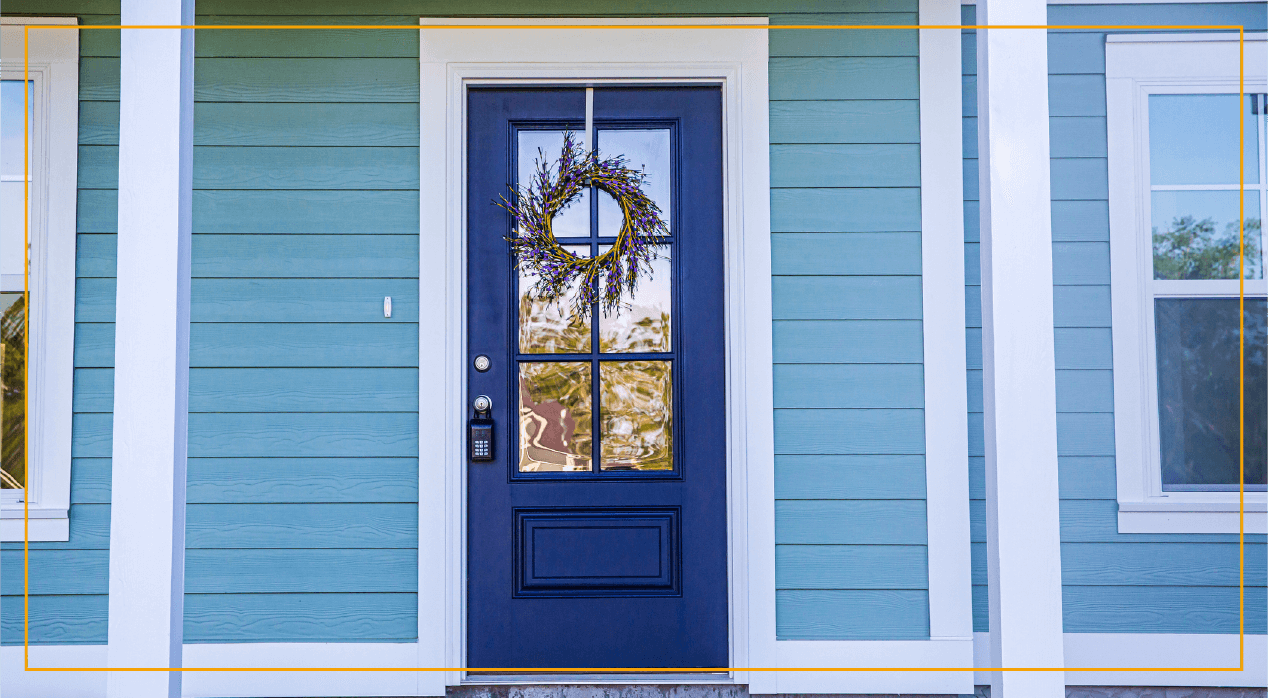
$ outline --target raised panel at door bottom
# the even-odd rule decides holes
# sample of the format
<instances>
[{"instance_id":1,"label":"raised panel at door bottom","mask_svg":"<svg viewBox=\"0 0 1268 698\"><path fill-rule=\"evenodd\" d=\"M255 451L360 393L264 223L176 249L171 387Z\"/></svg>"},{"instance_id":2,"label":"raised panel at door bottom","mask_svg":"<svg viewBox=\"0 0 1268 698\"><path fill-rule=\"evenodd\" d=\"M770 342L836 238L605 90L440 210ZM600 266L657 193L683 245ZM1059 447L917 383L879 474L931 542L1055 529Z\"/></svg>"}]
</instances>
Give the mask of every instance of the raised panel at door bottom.
<instances>
[{"instance_id":1,"label":"raised panel at door bottom","mask_svg":"<svg viewBox=\"0 0 1268 698\"><path fill-rule=\"evenodd\" d=\"M679 542L680 513L677 508L651 509L569 509L516 509L514 513L516 537L516 596L559 597L623 596L679 596Z\"/></svg>"}]
</instances>

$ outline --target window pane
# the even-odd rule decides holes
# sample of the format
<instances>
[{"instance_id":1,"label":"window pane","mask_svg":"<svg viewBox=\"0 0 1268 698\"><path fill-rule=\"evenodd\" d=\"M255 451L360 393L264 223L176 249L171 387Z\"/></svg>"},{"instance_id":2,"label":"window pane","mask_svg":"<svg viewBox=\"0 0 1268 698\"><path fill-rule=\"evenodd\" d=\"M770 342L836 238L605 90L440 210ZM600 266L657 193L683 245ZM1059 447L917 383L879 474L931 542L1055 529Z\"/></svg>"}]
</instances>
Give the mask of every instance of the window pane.
<instances>
[{"instance_id":1,"label":"window pane","mask_svg":"<svg viewBox=\"0 0 1268 698\"><path fill-rule=\"evenodd\" d=\"M1238 279L1239 253L1237 227L1239 212L1238 192L1234 191L1153 191L1152 196L1152 215L1154 279ZM1261 247L1261 226L1259 192L1248 190L1245 194L1245 278L1263 278Z\"/></svg>"},{"instance_id":2,"label":"window pane","mask_svg":"<svg viewBox=\"0 0 1268 698\"><path fill-rule=\"evenodd\" d=\"M590 353L592 344L590 318L581 318L573 315L570 303L571 296L551 303L533 297L531 290L538 277L520 270L519 275L519 341L521 353ZM581 257L589 257L589 245L564 245L565 249Z\"/></svg>"},{"instance_id":3,"label":"window pane","mask_svg":"<svg viewBox=\"0 0 1268 698\"><path fill-rule=\"evenodd\" d=\"M672 364L667 361L601 361L601 468L606 471L629 470L673 470L672 439Z\"/></svg>"},{"instance_id":4,"label":"window pane","mask_svg":"<svg viewBox=\"0 0 1268 698\"><path fill-rule=\"evenodd\" d=\"M0 82L0 176L0 233L0 272L5 282L0 288L4 291L20 291L24 260L23 200L24 196L23 172L24 166L23 132L24 128L23 108L24 104L23 80L5 80ZM28 89L29 109L34 109L33 90ZM32 153L32 169L36 160Z\"/></svg>"},{"instance_id":5,"label":"window pane","mask_svg":"<svg viewBox=\"0 0 1268 698\"><path fill-rule=\"evenodd\" d=\"M1239 351L1238 300L1234 298L1213 299L1157 299L1155 309L1162 483L1164 490L1237 489L1239 470L1238 390L1239 386L1238 355ZM1262 298L1245 300L1245 471L1247 484L1264 488L1268 433L1268 374L1265 370L1265 352L1268 347L1268 301Z\"/></svg>"},{"instance_id":6,"label":"window pane","mask_svg":"<svg viewBox=\"0 0 1268 698\"><path fill-rule=\"evenodd\" d=\"M520 449L519 472L590 471L592 447L591 368L590 362L522 362L519 366L519 439Z\"/></svg>"},{"instance_id":7,"label":"window pane","mask_svg":"<svg viewBox=\"0 0 1268 698\"><path fill-rule=\"evenodd\" d=\"M3 489L26 487L25 446L25 304L22 294L0 293L0 305L4 309L0 319L0 342L4 348L0 352L0 374L4 388L0 392L0 411L2 418L0 425L0 462L3 472Z\"/></svg>"},{"instance_id":8,"label":"window pane","mask_svg":"<svg viewBox=\"0 0 1268 698\"><path fill-rule=\"evenodd\" d=\"M523 130L518 132L518 147L517 166L518 186L523 187L528 186L536 176L539 162L546 162L553 178L558 176L557 165L564 142L564 131L543 131ZM583 189L580 196L573 204L556 214L552 221L552 229L556 237L590 237L590 210L588 190ZM574 135L574 139L579 139L580 135Z\"/></svg>"},{"instance_id":9,"label":"window pane","mask_svg":"<svg viewBox=\"0 0 1268 698\"><path fill-rule=\"evenodd\" d=\"M21 80L2 80L0 84L0 174L7 177L12 176L21 177L24 170L24 159L23 136L25 126L23 117L24 97ZM29 120L33 118L34 98L32 83L28 81L25 103Z\"/></svg>"},{"instance_id":10,"label":"window pane","mask_svg":"<svg viewBox=\"0 0 1268 698\"><path fill-rule=\"evenodd\" d=\"M619 311L607 316L600 315L599 326L601 351L610 353L621 352L667 352L671 350L671 292L672 284L670 250L669 246L658 246L657 250L658 258L652 261L652 273L640 276L635 295L623 298L623 307Z\"/></svg>"},{"instance_id":11,"label":"window pane","mask_svg":"<svg viewBox=\"0 0 1268 698\"><path fill-rule=\"evenodd\" d=\"M1156 185L1210 184L1237 184L1239 180L1239 117L1236 94L1192 94L1170 95L1153 94L1149 98L1149 127L1151 184ZM1254 95L1246 95L1243 102L1245 147L1245 182L1258 183L1258 139L1257 118L1252 109Z\"/></svg>"},{"instance_id":12,"label":"window pane","mask_svg":"<svg viewBox=\"0 0 1268 698\"><path fill-rule=\"evenodd\" d=\"M672 174L671 167L671 138L669 129L652 129L630 130L602 129L596 133L601 158L624 155L629 167L646 172L648 176L643 188L648 197L659 206L664 222L670 223ZM599 192L598 228L600 236L615 236L619 233L624 216L615 198L605 192Z\"/></svg>"}]
</instances>

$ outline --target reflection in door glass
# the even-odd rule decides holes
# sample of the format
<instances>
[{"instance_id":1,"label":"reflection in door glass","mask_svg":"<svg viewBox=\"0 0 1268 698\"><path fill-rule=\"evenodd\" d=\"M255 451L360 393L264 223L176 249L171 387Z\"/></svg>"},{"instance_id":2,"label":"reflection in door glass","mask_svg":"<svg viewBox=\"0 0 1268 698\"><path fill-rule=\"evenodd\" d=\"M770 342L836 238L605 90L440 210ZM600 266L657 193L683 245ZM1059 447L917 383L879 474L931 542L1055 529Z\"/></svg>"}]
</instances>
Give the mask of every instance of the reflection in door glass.
<instances>
[{"instance_id":1,"label":"reflection in door glass","mask_svg":"<svg viewBox=\"0 0 1268 698\"><path fill-rule=\"evenodd\" d=\"M589 471L591 467L592 437L591 368L590 362L521 362L519 366L519 439L520 449L519 472Z\"/></svg>"},{"instance_id":2,"label":"reflection in door glass","mask_svg":"<svg viewBox=\"0 0 1268 698\"><path fill-rule=\"evenodd\" d=\"M623 300L623 305L618 312L605 316L599 315L600 352L667 352L671 350L671 263L669 246L657 246L657 259L652 260L652 273L641 275L635 294Z\"/></svg>"},{"instance_id":3,"label":"reflection in door glass","mask_svg":"<svg viewBox=\"0 0 1268 698\"><path fill-rule=\"evenodd\" d=\"M552 165L551 173L552 178L559 174L552 166L559 160L564 141L564 131L544 131L522 130L518 132L517 176L519 188L529 187L539 168L538 163L544 162ZM590 237L590 207L588 190L583 189L579 198L566 208L555 215L552 222L552 231L556 237Z\"/></svg>"},{"instance_id":4,"label":"reflection in door glass","mask_svg":"<svg viewBox=\"0 0 1268 698\"><path fill-rule=\"evenodd\" d=\"M647 177L642 189L660 208L662 218L668 225L671 221L671 138L669 129L647 129L629 130L601 129L596 133L600 157L624 156L628 167L645 172ZM625 217L614 197L604 192L599 192L598 231L600 236L616 236Z\"/></svg>"},{"instance_id":5,"label":"reflection in door glass","mask_svg":"<svg viewBox=\"0 0 1268 698\"><path fill-rule=\"evenodd\" d=\"M550 303L533 297L531 290L538 277L534 274L526 273L521 267L518 278L519 344L521 353L587 353L591 351L591 330L588 318L574 316L571 310L571 294L557 302ZM564 249L581 257L589 257L589 245L564 245ZM571 291L577 289L575 283Z\"/></svg>"},{"instance_id":6,"label":"reflection in door glass","mask_svg":"<svg viewBox=\"0 0 1268 698\"><path fill-rule=\"evenodd\" d=\"M672 364L668 361L601 361L600 405L601 441L601 468L606 471L627 470L673 470L672 443Z\"/></svg>"}]
</instances>

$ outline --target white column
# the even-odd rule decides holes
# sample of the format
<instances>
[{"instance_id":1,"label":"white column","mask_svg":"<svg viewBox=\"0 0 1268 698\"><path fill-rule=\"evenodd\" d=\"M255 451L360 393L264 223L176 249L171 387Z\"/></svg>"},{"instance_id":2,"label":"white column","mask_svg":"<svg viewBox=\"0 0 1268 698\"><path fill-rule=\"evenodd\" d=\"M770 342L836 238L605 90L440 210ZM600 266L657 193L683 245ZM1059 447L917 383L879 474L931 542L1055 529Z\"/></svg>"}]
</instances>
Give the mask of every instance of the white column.
<instances>
[{"instance_id":1,"label":"white column","mask_svg":"<svg viewBox=\"0 0 1268 698\"><path fill-rule=\"evenodd\" d=\"M978 30L978 98L981 224L981 252L989 610L992 667L1062 667L1063 659L1056 418L1046 30L1006 28ZM997 672L992 675L993 698L1064 698L1064 672ZM978 0L978 25L1046 25L1045 0Z\"/></svg>"},{"instance_id":2,"label":"white column","mask_svg":"<svg viewBox=\"0 0 1268 698\"><path fill-rule=\"evenodd\" d=\"M109 667L177 668L182 665L190 266L190 206L192 182L193 31L176 29L129 29L121 30L118 261L117 278L108 651ZM180 698L181 672L109 672L106 694L111 698ZM123 25L193 25L194 0L122 0L121 17Z\"/></svg>"},{"instance_id":3,"label":"white column","mask_svg":"<svg viewBox=\"0 0 1268 698\"><path fill-rule=\"evenodd\" d=\"M964 271L964 230L961 51L961 30L944 28L919 30L921 208L924 357L930 637L972 641L971 561L968 468L968 418L966 372ZM919 0L920 25L959 25L961 8L959 0ZM965 678L971 692L971 675Z\"/></svg>"}]
</instances>

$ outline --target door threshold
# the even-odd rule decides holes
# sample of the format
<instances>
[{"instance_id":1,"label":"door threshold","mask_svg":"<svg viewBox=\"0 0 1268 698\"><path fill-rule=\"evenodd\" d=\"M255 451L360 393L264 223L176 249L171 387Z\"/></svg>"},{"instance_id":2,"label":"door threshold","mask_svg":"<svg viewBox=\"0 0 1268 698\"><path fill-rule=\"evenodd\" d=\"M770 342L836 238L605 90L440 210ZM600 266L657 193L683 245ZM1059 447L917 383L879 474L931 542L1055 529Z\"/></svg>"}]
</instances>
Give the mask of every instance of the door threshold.
<instances>
[{"instance_id":1,"label":"door threshold","mask_svg":"<svg viewBox=\"0 0 1268 698\"><path fill-rule=\"evenodd\" d=\"M733 683L733 677L728 672L649 672L627 673L561 673L557 674L537 673L496 674L492 673L467 672L462 681L462 685L499 684L686 684L726 684Z\"/></svg>"}]
</instances>

